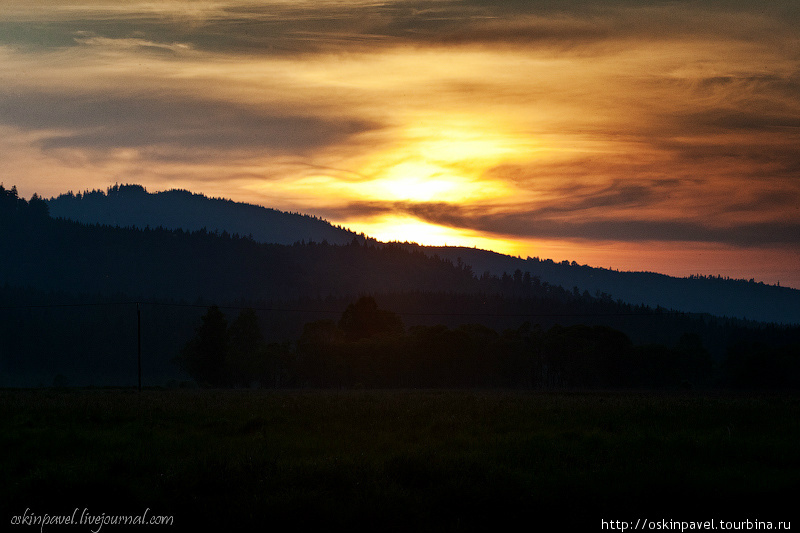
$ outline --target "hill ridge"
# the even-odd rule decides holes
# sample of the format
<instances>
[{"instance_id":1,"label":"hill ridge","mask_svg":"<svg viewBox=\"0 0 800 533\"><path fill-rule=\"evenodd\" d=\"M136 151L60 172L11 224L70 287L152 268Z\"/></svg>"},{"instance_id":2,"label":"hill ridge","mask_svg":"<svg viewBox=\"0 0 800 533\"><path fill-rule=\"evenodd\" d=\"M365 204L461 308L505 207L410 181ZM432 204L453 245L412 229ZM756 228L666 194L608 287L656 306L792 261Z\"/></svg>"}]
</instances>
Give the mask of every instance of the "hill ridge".
<instances>
[{"instance_id":1,"label":"hill ridge","mask_svg":"<svg viewBox=\"0 0 800 533\"><path fill-rule=\"evenodd\" d=\"M282 211L272 208L194 193L184 189L172 189L151 193L139 184L112 185L106 191L94 190L76 194L69 192L46 200L51 216L86 223L97 223L123 227L160 227L193 231L205 228L211 232L217 231L249 236L259 242L279 244L292 244L303 241L327 241L332 244L347 244L355 238L363 242L366 237L313 215Z\"/></svg>"},{"instance_id":2,"label":"hill ridge","mask_svg":"<svg viewBox=\"0 0 800 533\"><path fill-rule=\"evenodd\" d=\"M655 272L622 271L536 257L524 259L477 248L429 246L406 242L394 244L435 257L447 259L455 264L462 263L477 277L487 274L498 276L529 273L551 284L601 297L654 307L658 306L685 311L787 324L800 323L800 290L758 282L709 276L677 277ZM52 216L88 223L104 223L112 226L157 227L194 231L200 228L252 237L256 242L288 245L300 242L325 242L343 246L353 241L387 245L312 215L284 212L271 208L220 198L214 198L180 189L149 193L142 185L125 185L110 186L106 192L97 190L76 195L69 192L47 201Z\"/></svg>"}]
</instances>

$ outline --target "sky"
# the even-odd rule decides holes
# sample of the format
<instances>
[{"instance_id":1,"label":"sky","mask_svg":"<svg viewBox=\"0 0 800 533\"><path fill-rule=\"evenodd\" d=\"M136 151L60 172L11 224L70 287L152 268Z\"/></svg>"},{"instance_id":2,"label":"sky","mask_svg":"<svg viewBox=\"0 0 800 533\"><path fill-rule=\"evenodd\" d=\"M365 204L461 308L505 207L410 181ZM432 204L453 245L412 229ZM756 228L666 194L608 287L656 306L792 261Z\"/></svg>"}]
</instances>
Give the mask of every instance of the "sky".
<instances>
[{"instance_id":1,"label":"sky","mask_svg":"<svg viewBox=\"0 0 800 533\"><path fill-rule=\"evenodd\" d=\"M537 257L623 270L646 270L681 276L699 274L748 279L800 288L800 4L796 1L525 0L296 1L211 0L119 1L3 0L0 24L0 181L29 198L33 193L46 197L128 183L142 184L151 192L177 188L284 210L312 214L379 239L477 247L524 257Z\"/></svg>"}]
</instances>

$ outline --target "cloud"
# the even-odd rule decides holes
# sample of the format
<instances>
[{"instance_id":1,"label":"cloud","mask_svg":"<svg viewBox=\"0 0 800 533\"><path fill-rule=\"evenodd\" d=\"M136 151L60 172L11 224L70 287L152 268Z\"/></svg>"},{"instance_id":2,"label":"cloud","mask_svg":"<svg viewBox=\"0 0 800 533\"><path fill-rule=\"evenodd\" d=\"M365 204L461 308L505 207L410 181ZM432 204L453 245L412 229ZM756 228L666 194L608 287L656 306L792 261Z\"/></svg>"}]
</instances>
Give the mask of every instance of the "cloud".
<instances>
[{"instance_id":1,"label":"cloud","mask_svg":"<svg viewBox=\"0 0 800 533\"><path fill-rule=\"evenodd\" d=\"M36 47L80 45L77 35L84 31L105 39L137 38L166 45L179 42L204 51L229 54L296 54L367 50L379 46L484 45L491 44L556 46L561 49L581 49L598 42L684 38L688 35L752 39L754 35L776 37L791 34L800 15L793 0L779 0L756 6L737 1L705 2L700 6L695 2L633 1L592 2L586 1L509 1L503 2L418 0L386 2L207 2L191 7L186 2L134 3L122 8L118 3L97 2L79 9L52 9L34 14L30 6L9 10L0 29L0 41Z\"/></svg>"},{"instance_id":2,"label":"cloud","mask_svg":"<svg viewBox=\"0 0 800 533\"><path fill-rule=\"evenodd\" d=\"M800 128L800 114L773 114L777 109L766 110L760 113L743 110L728 110L715 109L701 112L684 117L685 121L693 125L696 133L711 133L743 131L748 132L761 132L785 130L791 132Z\"/></svg>"},{"instance_id":3,"label":"cloud","mask_svg":"<svg viewBox=\"0 0 800 533\"><path fill-rule=\"evenodd\" d=\"M781 245L800 250L800 223L795 221L741 222L728 225L713 225L706 222L680 219L660 220L634 218L569 217L567 207L559 213L552 208L527 210L521 210L506 206L501 209L496 207L464 206L441 202L414 203L408 202L357 202L331 212L337 216L376 216L388 214L408 214L430 223L456 228L489 233L502 237L597 241L720 243L740 247L760 247Z\"/></svg>"},{"instance_id":4,"label":"cloud","mask_svg":"<svg viewBox=\"0 0 800 533\"><path fill-rule=\"evenodd\" d=\"M276 107L252 107L234 103L196 98L144 95L125 96L121 94L101 93L68 94L41 92L0 94L0 123L24 130L42 130L47 136L39 142L44 149L77 148L96 150L123 148L171 147L178 149L173 155L179 158L187 149L195 159L210 151L267 151L273 153L301 153L344 142L353 135L372 129L374 124L353 119L333 119L295 113Z\"/></svg>"}]
</instances>

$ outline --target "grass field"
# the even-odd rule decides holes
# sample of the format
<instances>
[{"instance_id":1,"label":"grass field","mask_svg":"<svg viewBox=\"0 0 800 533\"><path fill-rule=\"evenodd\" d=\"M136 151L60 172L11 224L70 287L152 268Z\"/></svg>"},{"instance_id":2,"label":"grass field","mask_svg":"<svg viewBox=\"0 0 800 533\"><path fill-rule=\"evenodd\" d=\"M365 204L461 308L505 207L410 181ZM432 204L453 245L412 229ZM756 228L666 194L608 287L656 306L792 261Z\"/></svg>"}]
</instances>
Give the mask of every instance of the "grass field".
<instances>
[{"instance_id":1,"label":"grass field","mask_svg":"<svg viewBox=\"0 0 800 533\"><path fill-rule=\"evenodd\" d=\"M594 531L603 519L730 519L789 520L794 508L786 506L786 496L800 494L800 397L786 395L675 394L590 392L528 393L497 391L252 391L0 390L0 460L3 524L22 512L67 514L87 508L93 513L136 515L143 513L174 516L172 531L196 530L201 524L218 531L247 527L307 530L442 531L477 530L523 523L528 531L542 524L579 523ZM106 532L131 528L106 526Z\"/></svg>"}]
</instances>

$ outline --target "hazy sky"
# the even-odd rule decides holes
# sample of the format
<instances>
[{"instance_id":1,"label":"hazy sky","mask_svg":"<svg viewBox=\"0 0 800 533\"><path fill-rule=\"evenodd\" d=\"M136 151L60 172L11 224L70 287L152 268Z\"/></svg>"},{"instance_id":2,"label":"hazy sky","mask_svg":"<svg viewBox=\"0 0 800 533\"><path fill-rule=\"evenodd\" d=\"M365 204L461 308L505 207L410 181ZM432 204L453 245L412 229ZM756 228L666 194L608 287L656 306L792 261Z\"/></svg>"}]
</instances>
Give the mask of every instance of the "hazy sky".
<instances>
[{"instance_id":1,"label":"hazy sky","mask_svg":"<svg viewBox=\"0 0 800 533\"><path fill-rule=\"evenodd\" d=\"M652 270L676 275L717 274L800 287L800 3L795 0L751 1L457 1L227 1L3 0L0 16L0 180L26 197L108 187L116 183L139 183L154 191L177 188L318 216L381 239L482 247L508 253L632 270Z\"/></svg>"}]
</instances>

